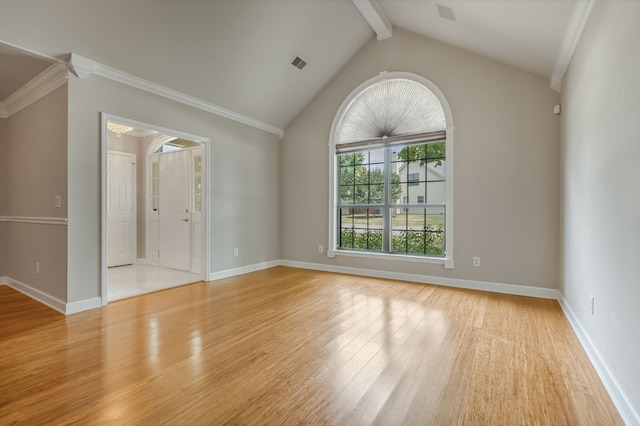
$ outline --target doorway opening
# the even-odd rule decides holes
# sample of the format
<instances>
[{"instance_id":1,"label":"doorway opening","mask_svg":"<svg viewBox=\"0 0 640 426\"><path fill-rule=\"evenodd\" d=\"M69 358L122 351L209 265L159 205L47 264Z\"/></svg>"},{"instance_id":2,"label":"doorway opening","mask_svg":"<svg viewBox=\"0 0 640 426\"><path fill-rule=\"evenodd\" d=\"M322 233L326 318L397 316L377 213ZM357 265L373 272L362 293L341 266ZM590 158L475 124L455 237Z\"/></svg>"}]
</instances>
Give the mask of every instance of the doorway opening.
<instances>
[{"instance_id":1,"label":"doorway opening","mask_svg":"<svg viewBox=\"0 0 640 426\"><path fill-rule=\"evenodd\" d=\"M137 295L207 279L209 272L209 218L206 195L208 170L209 139L103 113L102 123L102 304Z\"/></svg>"}]
</instances>

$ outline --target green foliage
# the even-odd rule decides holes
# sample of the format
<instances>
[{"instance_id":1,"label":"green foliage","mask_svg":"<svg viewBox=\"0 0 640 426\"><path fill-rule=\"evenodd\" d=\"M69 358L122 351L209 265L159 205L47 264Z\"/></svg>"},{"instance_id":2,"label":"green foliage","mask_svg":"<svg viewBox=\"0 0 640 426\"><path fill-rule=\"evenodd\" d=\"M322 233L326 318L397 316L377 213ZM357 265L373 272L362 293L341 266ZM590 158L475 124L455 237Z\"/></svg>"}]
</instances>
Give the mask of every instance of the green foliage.
<instances>
[{"instance_id":1,"label":"green foliage","mask_svg":"<svg viewBox=\"0 0 640 426\"><path fill-rule=\"evenodd\" d=\"M343 201L359 204L380 204L384 203L384 175L382 170L365 165L365 153L358 152L353 154L346 154L340 155L340 196ZM391 177L391 197L393 204L399 200L402 193L402 189L400 183L400 177L394 172Z\"/></svg>"},{"instance_id":2,"label":"green foliage","mask_svg":"<svg viewBox=\"0 0 640 426\"><path fill-rule=\"evenodd\" d=\"M343 229L341 231L341 248L349 248L372 251L382 251L382 246L383 236L381 230L372 230L360 232L353 229Z\"/></svg>"},{"instance_id":3,"label":"green foliage","mask_svg":"<svg viewBox=\"0 0 640 426\"><path fill-rule=\"evenodd\" d=\"M394 253L402 253L422 255L442 256L445 254L443 246L444 229L442 225L427 225L421 230L404 230L397 234L393 235L391 243L391 251ZM339 248L373 251L382 251L382 242L383 236L381 230L359 230L344 228L341 231Z\"/></svg>"},{"instance_id":4,"label":"green foliage","mask_svg":"<svg viewBox=\"0 0 640 426\"><path fill-rule=\"evenodd\" d=\"M421 230L404 230L392 237L392 252L398 253L419 254L425 254L437 256L445 255L443 247L443 238L444 234L442 225L427 225Z\"/></svg>"},{"instance_id":5,"label":"green foliage","mask_svg":"<svg viewBox=\"0 0 640 426\"><path fill-rule=\"evenodd\" d=\"M435 166L441 166L442 162L446 157L445 148L445 141L442 142L408 146L403 148L397 155L399 159L405 162L418 162L421 166L427 163L432 164Z\"/></svg>"}]
</instances>

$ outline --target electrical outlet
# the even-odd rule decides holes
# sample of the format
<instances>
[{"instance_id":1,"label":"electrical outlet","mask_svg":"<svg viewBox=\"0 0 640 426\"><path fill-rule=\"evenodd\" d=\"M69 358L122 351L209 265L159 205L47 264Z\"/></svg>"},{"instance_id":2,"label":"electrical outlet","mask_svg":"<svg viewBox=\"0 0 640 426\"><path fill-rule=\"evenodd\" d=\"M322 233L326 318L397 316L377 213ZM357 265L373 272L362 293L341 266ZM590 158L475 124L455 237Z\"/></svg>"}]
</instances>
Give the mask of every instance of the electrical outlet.
<instances>
[{"instance_id":1,"label":"electrical outlet","mask_svg":"<svg viewBox=\"0 0 640 426\"><path fill-rule=\"evenodd\" d=\"M324 251L324 247L321 245L319 245L318 250L318 252L322 254Z\"/></svg>"},{"instance_id":2,"label":"electrical outlet","mask_svg":"<svg viewBox=\"0 0 640 426\"><path fill-rule=\"evenodd\" d=\"M61 197L60 195L56 195L54 198L54 207L56 208L60 208L61 206Z\"/></svg>"},{"instance_id":3,"label":"electrical outlet","mask_svg":"<svg viewBox=\"0 0 640 426\"><path fill-rule=\"evenodd\" d=\"M479 267L481 263L480 261L480 257L473 257L473 266L475 267Z\"/></svg>"},{"instance_id":4,"label":"electrical outlet","mask_svg":"<svg viewBox=\"0 0 640 426\"><path fill-rule=\"evenodd\" d=\"M591 295L590 298L590 311L591 315L594 315L595 313L594 307L595 303L595 299L593 295Z\"/></svg>"},{"instance_id":5,"label":"electrical outlet","mask_svg":"<svg viewBox=\"0 0 640 426\"><path fill-rule=\"evenodd\" d=\"M239 252L238 248L234 248L234 255L236 258L239 254Z\"/></svg>"},{"instance_id":6,"label":"electrical outlet","mask_svg":"<svg viewBox=\"0 0 640 426\"><path fill-rule=\"evenodd\" d=\"M40 266L39 262L36 262L35 266L35 270L36 274L39 274L40 272Z\"/></svg>"}]
</instances>

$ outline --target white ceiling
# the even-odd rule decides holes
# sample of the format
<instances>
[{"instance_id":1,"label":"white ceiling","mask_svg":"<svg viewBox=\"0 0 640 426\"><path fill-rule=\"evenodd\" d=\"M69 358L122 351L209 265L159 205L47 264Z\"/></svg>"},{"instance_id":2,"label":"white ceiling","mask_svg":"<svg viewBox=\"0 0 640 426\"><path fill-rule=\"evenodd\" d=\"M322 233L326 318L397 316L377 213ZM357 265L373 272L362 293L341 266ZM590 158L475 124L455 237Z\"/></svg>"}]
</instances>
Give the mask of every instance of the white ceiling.
<instances>
[{"instance_id":1,"label":"white ceiling","mask_svg":"<svg viewBox=\"0 0 640 426\"><path fill-rule=\"evenodd\" d=\"M54 57L65 59L72 52L106 65L179 91L283 129L375 33L351 0L232 0L187 1L155 0L67 1L34 0L27 2L0 0L0 39ZM578 0L405 0L378 0L380 9L395 28L402 28L503 62L545 77L551 76L573 10ZM0 94L11 92L21 84L21 80L1 78ZM440 18L436 3L452 8L455 22ZM289 64L297 54L309 63L301 72ZM16 59L0 56L3 67L10 61L18 67L30 68ZM26 71L21 74L25 79L30 75Z\"/></svg>"},{"instance_id":2,"label":"white ceiling","mask_svg":"<svg viewBox=\"0 0 640 426\"><path fill-rule=\"evenodd\" d=\"M377 0L385 15L396 26L459 47L545 77L551 77L553 70L568 23L577 0L384 0ZM452 9L455 21L451 21L441 18L438 13L436 3Z\"/></svg>"}]
</instances>

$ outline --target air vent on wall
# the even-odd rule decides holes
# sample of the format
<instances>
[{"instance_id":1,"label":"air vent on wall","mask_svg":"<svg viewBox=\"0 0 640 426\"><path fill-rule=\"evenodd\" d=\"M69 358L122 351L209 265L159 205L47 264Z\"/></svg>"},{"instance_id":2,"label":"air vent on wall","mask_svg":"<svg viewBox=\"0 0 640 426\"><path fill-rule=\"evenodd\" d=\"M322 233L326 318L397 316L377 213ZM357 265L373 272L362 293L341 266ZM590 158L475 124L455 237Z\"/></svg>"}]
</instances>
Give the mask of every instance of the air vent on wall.
<instances>
[{"instance_id":1,"label":"air vent on wall","mask_svg":"<svg viewBox=\"0 0 640 426\"><path fill-rule=\"evenodd\" d=\"M307 62L298 56L296 56L294 60L291 63L292 65L300 70L302 70L307 64Z\"/></svg>"}]
</instances>

